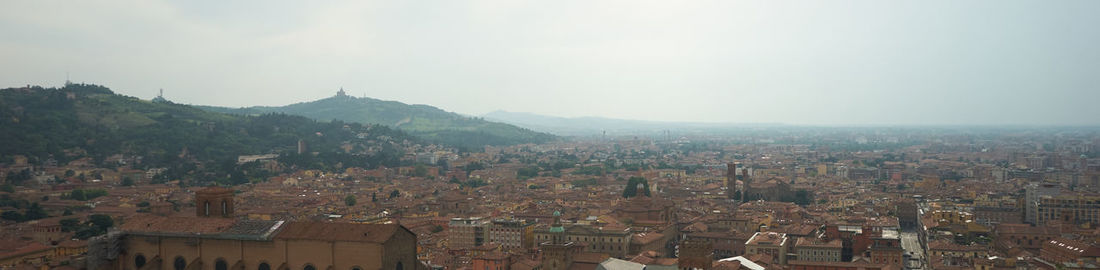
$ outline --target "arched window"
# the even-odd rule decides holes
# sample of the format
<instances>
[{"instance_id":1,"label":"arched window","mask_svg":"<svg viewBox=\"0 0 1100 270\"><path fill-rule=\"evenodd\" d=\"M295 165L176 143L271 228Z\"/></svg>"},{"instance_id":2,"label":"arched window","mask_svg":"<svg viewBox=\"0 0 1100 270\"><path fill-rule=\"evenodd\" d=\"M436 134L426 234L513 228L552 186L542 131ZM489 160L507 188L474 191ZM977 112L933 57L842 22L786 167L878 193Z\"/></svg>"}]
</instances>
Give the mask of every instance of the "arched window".
<instances>
[{"instance_id":1,"label":"arched window","mask_svg":"<svg viewBox=\"0 0 1100 270\"><path fill-rule=\"evenodd\" d=\"M317 270L316 267L315 268L312 264L308 264L302 269L305 270Z\"/></svg>"},{"instance_id":2,"label":"arched window","mask_svg":"<svg viewBox=\"0 0 1100 270\"><path fill-rule=\"evenodd\" d=\"M396 268L394 269L399 270L403 270L403 263L399 261L398 263L397 261Z\"/></svg>"},{"instance_id":3,"label":"arched window","mask_svg":"<svg viewBox=\"0 0 1100 270\"><path fill-rule=\"evenodd\" d=\"M228 216L227 202L223 200L221 203L221 214L224 216Z\"/></svg>"},{"instance_id":4,"label":"arched window","mask_svg":"<svg viewBox=\"0 0 1100 270\"><path fill-rule=\"evenodd\" d=\"M271 268L269 264L265 262L261 263L260 263L257 269L260 270L271 270Z\"/></svg>"},{"instance_id":5,"label":"arched window","mask_svg":"<svg viewBox=\"0 0 1100 270\"><path fill-rule=\"evenodd\" d=\"M215 263L215 270L228 270L228 266L226 261L224 259L220 258L218 258Z\"/></svg>"},{"instance_id":6,"label":"arched window","mask_svg":"<svg viewBox=\"0 0 1100 270\"><path fill-rule=\"evenodd\" d=\"M353 270L362 270L362 268L358 266L354 266L350 269Z\"/></svg>"},{"instance_id":7,"label":"arched window","mask_svg":"<svg viewBox=\"0 0 1100 270\"><path fill-rule=\"evenodd\" d=\"M207 200L207 202L204 202L204 214L205 216L209 216L210 214L210 204Z\"/></svg>"},{"instance_id":8,"label":"arched window","mask_svg":"<svg viewBox=\"0 0 1100 270\"><path fill-rule=\"evenodd\" d=\"M144 266L147 262L147 261L144 255L140 254L139 254L135 256L134 261L135 268L137 268L139 269Z\"/></svg>"},{"instance_id":9,"label":"arched window","mask_svg":"<svg viewBox=\"0 0 1100 270\"><path fill-rule=\"evenodd\" d=\"M187 264L186 260L182 257L176 257L173 263L173 266L175 270L183 270L186 268Z\"/></svg>"}]
</instances>

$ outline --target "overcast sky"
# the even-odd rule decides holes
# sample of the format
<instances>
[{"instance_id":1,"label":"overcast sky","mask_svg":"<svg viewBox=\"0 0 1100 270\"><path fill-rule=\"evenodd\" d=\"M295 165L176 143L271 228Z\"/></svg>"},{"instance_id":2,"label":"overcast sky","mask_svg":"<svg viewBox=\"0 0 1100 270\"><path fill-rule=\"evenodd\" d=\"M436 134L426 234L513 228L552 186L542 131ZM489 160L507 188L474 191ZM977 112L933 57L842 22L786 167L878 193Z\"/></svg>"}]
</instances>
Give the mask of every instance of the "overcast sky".
<instances>
[{"instance_id":1,"label":"overcast sky","mask_svg":"<svg viewBox=\"0 0 1100 270\"><path fill-rule=\"evenodd\" d=\"M149 99L162 87L168 99L183 103L227 106L282 105L331 96L342 86L352 95L430 105L465 114L480 115L497 109L567 117L590 116L669 121L812 124L1049 124L1100 125L1100 1L633 1L287 1L91 1L13 0L0 3L0 87L31 85L61 86L68 71L73 81L101 84L123 94Z\"/></svg>"}]
</instances>

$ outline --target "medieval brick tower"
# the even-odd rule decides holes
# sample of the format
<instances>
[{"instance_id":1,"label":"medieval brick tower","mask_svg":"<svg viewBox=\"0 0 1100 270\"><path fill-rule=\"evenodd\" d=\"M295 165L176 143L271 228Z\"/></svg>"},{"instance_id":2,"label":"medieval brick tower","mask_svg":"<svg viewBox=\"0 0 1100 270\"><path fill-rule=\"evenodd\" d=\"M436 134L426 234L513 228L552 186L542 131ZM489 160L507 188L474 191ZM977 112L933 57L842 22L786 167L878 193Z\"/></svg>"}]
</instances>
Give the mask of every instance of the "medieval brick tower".
<instances>
[{"instance_id":1,"label":"medieval brick tower","mask_svg":"<svg viewBox=\"0 0 1100 270\"><path fill-rule=\"evenodd\" d=\"M741 169L742 175L742 191L741 198L743 202L747 202L748 200L747 194L748 195L752 193L750 193L751 189L751 184L752 180L750 176L749 177L749 172L747 168L743 168Z\"/></svg>"},{"instance_id":2,"label":"medieval brick tower","mask_svg":"<svg viewBox=\"0 0 1100 270\"><path fill-rule=\"evenodd\" d=\"M727 175L726 173L727 180L726 185L727 189L726 193L729 200L737 199L735 195L739 190L736 185L737 165L738 164L730 162L732 163L727 163Z\"/></svg>"},{"instance_id":3,"label":"medieval brick tower","mask_svg":"<svg viewBox=\"0 0 1100 270\"><path fill-rule=\"evenodd\" d=\"M748 201L747 195L750 195L751 181L748 169L738 163L727 163L727 198L730 200L734 200L738 197L734 194L740 194L740 201L744 202ZM738 190L736 183L738 179L738 167L742 167L740 171L741 173L742 187Z\"/></svg>"},{"instance_id":4,"label":"medieval brick tower","mask_svg":"<svg viewBox=\"0 0 1100 270\"><path fill-rule=\"evenodd\" d=\"M234 210L234 206L233 198L234 194L233 190L223 187L211 186L195 192L196 215L200 217L222 217L224 218L233 217Z\"/></svg>"}]
</instances>

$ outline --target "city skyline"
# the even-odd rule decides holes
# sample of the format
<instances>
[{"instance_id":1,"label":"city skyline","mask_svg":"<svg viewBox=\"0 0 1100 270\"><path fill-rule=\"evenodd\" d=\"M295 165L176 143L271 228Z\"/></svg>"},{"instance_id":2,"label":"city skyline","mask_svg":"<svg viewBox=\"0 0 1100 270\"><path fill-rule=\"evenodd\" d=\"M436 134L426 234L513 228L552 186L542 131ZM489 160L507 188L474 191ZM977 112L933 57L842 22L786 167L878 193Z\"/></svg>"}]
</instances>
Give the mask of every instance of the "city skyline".
<instances>
[{"instance_id":1,"label":"city skyline","mask_svg":"<svg viewBox=\"0 0 1100 270\"><path fill-rule=\"evenodd\" d=\"M1100 269L1100 49L1100 0L1029 1L1022 0L918 1L843 0L814 2L771 0L634 1L623 0L319 1L11 0L0 6L0 127L0 269L509 270L761 270Z\"/></svg>"}]
</instances>

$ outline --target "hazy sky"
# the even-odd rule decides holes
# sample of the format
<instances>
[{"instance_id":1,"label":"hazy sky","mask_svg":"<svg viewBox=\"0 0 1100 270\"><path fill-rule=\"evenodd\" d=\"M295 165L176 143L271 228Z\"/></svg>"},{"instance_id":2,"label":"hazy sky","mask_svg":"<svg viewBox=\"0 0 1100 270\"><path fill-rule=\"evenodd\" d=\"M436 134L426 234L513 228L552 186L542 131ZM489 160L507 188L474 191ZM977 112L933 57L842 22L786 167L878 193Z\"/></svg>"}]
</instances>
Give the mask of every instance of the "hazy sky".
<instances>
[{"instance_id":1,"label":"hazy sky","mask_svg":"<svg viewBox=\"0 0 1100 270\"><path fill-rule=\"evenodd\" d=\"M15 0L0 2L0 87L32 85L60 86L68 71L73 81L107 85L119 93L149 99L162 87L170 101L227 106L280 105L329 97L342 85L350 94L433 106L465 114L483 114L497 109L560 116L598 116L633 119L711 122L774 122L802 124L1100 124L1100 1L773 1L425 1L89 1Z\"/></svg>"}]
</instances>

